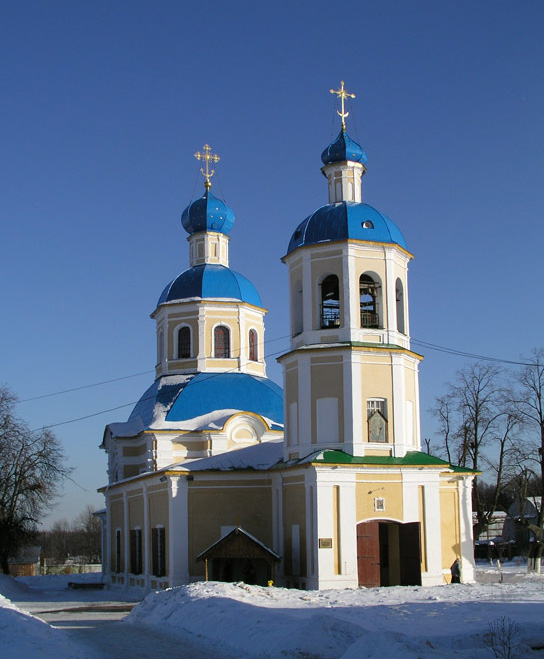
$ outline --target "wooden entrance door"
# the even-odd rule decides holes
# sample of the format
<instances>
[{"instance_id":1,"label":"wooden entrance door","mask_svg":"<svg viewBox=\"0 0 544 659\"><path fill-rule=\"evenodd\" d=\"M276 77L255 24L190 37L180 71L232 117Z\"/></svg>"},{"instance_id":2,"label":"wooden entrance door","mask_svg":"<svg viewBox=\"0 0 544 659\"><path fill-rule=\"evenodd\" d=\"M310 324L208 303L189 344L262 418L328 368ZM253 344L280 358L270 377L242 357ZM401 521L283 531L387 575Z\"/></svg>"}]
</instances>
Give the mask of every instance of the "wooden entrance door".
<instances>
[{"instance_id":1,"label":"wooden entrance door","mask_svg":"<svg viewBox=\"0 0 544 659\"><path fill-rule=\"evenodd\" d=\"M379 522L362 522L357 525L357 550L358 580L359 586L368 587L380 587L380 553Z\"/></svg>"}]
</instances>

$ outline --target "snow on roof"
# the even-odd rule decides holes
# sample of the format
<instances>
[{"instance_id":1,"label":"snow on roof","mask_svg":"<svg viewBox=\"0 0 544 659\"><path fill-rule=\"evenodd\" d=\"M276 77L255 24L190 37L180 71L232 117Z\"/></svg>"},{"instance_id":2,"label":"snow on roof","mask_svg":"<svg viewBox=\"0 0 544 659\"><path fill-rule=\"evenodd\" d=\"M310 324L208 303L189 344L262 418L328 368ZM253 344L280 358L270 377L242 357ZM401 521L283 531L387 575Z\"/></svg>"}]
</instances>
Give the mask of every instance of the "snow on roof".
<instances>
[{"instance_id":1,"label":"snow on roof","mask_svg":"<svg viewBox=\"0 0 544 659\"><path fill-rule=\"evenodd\" d=\"M231 450L222 454L205 458L187 460L181 463L165 469L184 472L215 470L228 471L243 469L267 470L281 460L283 453L283 439L265 441L259 444L237 449Z\"/></svg>"}]
</instances>

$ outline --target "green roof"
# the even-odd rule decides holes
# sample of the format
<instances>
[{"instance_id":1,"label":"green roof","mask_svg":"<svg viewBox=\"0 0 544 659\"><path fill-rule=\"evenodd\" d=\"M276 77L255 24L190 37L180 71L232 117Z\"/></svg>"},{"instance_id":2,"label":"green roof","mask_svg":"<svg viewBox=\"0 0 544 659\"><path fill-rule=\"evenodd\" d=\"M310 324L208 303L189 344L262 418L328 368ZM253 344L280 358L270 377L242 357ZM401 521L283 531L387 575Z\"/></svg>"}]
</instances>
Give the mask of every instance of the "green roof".
<instances>
[{"instance_id":1,"label":"green roof","mask_svg":"<svg viewBox=\"0 0 544 659\"><path fill-rule=\"evenodd\" d=\"M312 463L325 464L381 465L386 466L424 466L451 469L456 472L473 472L474 470L455 466L446 461L423 452L407 452L404 457L378 456L353 456L338 450L326 450L312 460Z\"/></svg>"}]
</instances>

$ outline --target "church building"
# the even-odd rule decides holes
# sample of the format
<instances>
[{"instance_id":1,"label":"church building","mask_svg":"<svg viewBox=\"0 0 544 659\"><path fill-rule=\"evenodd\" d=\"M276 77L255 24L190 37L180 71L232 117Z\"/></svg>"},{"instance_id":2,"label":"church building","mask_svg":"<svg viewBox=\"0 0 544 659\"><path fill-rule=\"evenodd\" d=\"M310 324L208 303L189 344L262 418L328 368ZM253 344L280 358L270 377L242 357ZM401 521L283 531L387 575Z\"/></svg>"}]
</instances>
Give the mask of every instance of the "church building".
<instances>
[{"instance_id":1,"label":"church building","mask_svg":"<svg viewBox=\"0 0 544 659\"><path fill-rule=\"evenodd\" d=\"M264 354L266 308L251 281L230 267L228 249L235 213L210 191L217 158L208 145L194 155L203 163L204 193L182 213L182 224L189 237L189 267L164 288L151 317L156 321L157 359L155 379L125 422L107 425L101 446L108 453L108 485L102 488L107 504L103 524L103 571L108 584L157 590L205 579L313 589L406 585L437 585L450 582L450 566L459 557L463 581L474 580L471 491L474 474L421 451L418 370L422 357L410 347L408 265L412 257L401 231L388 217L362 201L362 184L367 158L363 149L346 131L345 99L351 97L342 84L334 93L340 101L341 128L337 138L322 152L322 172L327 181L328 203L318 208L294 229L283 261L288 268L291 347L279 359L284 371L283 390L266 377Z\"/></svg>"}]
</instances>

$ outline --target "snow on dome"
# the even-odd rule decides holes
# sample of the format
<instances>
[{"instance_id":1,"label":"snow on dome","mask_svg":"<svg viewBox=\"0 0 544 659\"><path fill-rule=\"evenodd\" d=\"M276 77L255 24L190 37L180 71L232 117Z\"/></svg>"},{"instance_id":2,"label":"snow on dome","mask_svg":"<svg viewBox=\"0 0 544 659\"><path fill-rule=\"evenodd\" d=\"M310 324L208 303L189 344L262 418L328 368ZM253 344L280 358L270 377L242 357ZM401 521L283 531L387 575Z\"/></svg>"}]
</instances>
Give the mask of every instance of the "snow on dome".
<instances>
[{"instance_id":1,"label":"snow on dome","mask_svg":"<svg viewBox=\"0 0 544 659\"><path fill-rule=\"evenodd\" d=\"M254 413L264 418L270 428L277 430L283 428L283 394L280 387L267 378L241 373L200 373L196 375L174 376L164 376L160 378L148 388L134 408L126 425L131 428L136 424L142 424L144 429L174 429L191 430L204 427L221 427L233 415L242 412ZM116 424L116 435L121 435L122 431L121 424Z\"/></svg>"}]
</instances>

